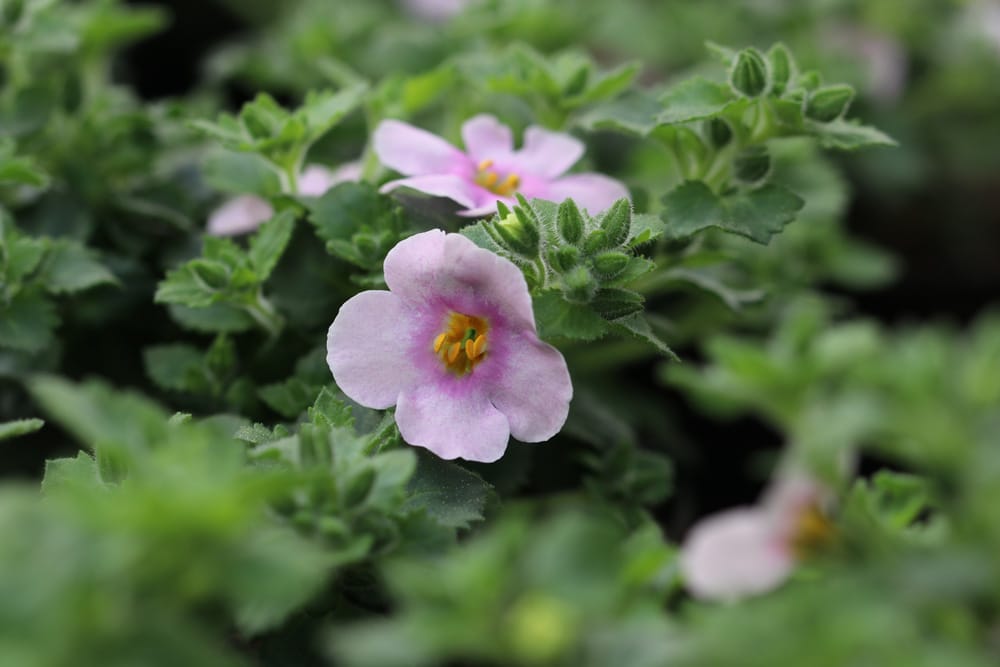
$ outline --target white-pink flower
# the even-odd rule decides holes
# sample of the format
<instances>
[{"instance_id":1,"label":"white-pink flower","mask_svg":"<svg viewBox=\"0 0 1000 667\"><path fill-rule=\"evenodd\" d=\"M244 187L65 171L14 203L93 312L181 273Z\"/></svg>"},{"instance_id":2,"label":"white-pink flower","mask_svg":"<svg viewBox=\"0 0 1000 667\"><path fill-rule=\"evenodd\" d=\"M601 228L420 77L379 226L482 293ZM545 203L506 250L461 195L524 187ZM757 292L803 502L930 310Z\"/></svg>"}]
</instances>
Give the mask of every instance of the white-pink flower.
<instances>
[{"instance_id":1,"label":"white-pink flower","mask_svg":"<svg viewBox=\"0 0 1000 667\"><path fill-rule=\"evenodd\" d=\"M598 173L564 174L584 154L584 145L574 137L535 126L525 129L522 148L514 150L512 131L492 116L483 114L470 119L462 125L463 151L429 132L397 120L386 120L380 123L373 134L373 148L382 163L408 177L386 183L382 188L383 192L405 187L452 199L464 207L460 216L484 216L495 213L498 200L510 205L515 203L515 194L558 202L570 198L593 215L607 209L618 199L628 197L628 190L618 181Z\"/></svg>"},{"instance_id":2,"label":"white-pink flower","mask_svg":"<svg viewBox=\"0 0 1000 667\"><path fill-rule=\"evenodd\" d=\"M227 201L211 213L207 225L207 233L216 236L230 236L252 232L273 216L274 211L269 202L259 196L246 194L235 197ZM299 176L298 187L299 194L308 196L320 196L333 186L342 182L359 180L361 175L361 166L359 162L349 162L332 171L320 165L308 165Z\"/></svg>"},{"instance_id":3,"label":"white-pink flower","mask_svg":"<svg viewBox=\"0 0 1000 667\"><path fill-rule=\"evenodd\" d=\"M452 18L458 14L468 5L470 0L403 0L403 4L408 11L418 18L429 22L442 23Z\"/></svg>"},{"instance_id":4,"label":"white-pink flower","mask_svg":"<svg viewBox=\"0 0 1000 667\"><path fill-rule=\"evenodd\" d=\"M694 526L681 549L680 565L687 587L695 597L707 599L732 599L763 593L776 588L792 573L803 552L829 538L831 526L819 510L824 491L813 479L799 474L781 477L769 490L759 506L730 509L708 517Z\"/></svg>"},{"instance_id":5,"label":"white-pink flower","mask_svg":"<svg viewBox=\"0 0 1000 667\"><path fill-rule=\"evenodd\" d=\"M365 406L381 410L396 405L395 419L403 439L412 445L425 447L442 458L490 462L502 457L511 435L524 442L541 442L554 436L565 422L572 393L570 377L562 354L537 338L531 300L523 274L513 263L477 246L462 235L433 230L403 240L388 253L384 263L385 279L390 291L363 291L344 303L329 330L327 362L339 387L352 399Z\"/></svg>"}]
</instances>

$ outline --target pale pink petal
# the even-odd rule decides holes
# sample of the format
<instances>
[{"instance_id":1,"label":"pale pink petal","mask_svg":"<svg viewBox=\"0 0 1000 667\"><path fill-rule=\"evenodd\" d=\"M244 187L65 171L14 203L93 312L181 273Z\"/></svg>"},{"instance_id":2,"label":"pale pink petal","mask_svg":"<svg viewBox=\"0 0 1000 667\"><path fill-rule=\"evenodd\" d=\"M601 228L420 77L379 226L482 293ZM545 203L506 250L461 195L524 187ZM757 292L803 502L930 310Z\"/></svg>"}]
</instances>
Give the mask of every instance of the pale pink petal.
<instances>
[{"instance_id":1,"label":"pale pink petal","mask_svg":"<svg viewBox=\"0 0 1000 667\"><path fill-rule=\"evenodd\" d=\"M386 282L392 292L413 303L423 303L433 299L453 297L458 300L466 297L492 308L504 316L512 330L534 329L532 303L523 274L512 262L478 246L461 234L446 234L440 230L431 230L410 237L397 244L387 255L383 267Z\"/></svg>"},{"instance_id":2,"label":"pale pink petal","mask_svg":"<svg viewBox=\"0 0 1000 667\"><path fill-rule=\"evenodd\" d=\"M566 199L573 199L576 204L592 215L605 211L617 200L623 198L629 198L629 193L626 187L619 181L598 173L583 173L569 175L554 181L549 184L546 198L556 202L560 202Z\"/></svg>"},{"instance_id":3,"label":"pale pink petal","mask_svg":"<svg viewBox=\"0 0 1000 667\"><path fill-rule=\"evenodd\" d=\"M264 222L271 218L274 212L270 204L265 200L255 195L241 195L227 201L211 213L207 225L207 231L210 235L219 236L228 236L246 233L254 231Z\"/></svg>"},{"instance_id":4,"label":"pale pink petal","mask_svg":"<svg viewBox=\"0 0 1000 667\"><path fill-rule=\"evenodd\" d=\"M538 340L534 333L530 331L511 344L505 360L506 369L496 385L491 387L490 395L493 405L507 417L513 437L524 442L539 442L547 440L557 434L566 421L573 392L571 380L566 363L560 352L553 347Z\"/></svg>"},{"instance_id":5,"label":"pale pink petal","mask_svg":"<svg viewBox=\"0 0 1000 667\"><path fill-rule=\"evenodd\" d=\"M456 393L447 392L432 384L417 384L401 392L395 414L397 425L404 440L412 445L424 447L443 459L461 458L470 461L491 462L501 458L506 448L510 434L507 418L491 404L485 395L474 386L467 391Z\"/></svg>"},{"instance_id":6,"label":"pale pink petal","mask_svg":"<svg viewBox=\"0 0 1000 667\"><path fill-rule=\"evenodd\" d=\"M511 207L517 204L517 199L503 197L494 197L489 203L473 208L457 211L458 216L475 218L490 217L497 213L497 202L501 201Z\"/></svg>"},{"instance_id":7,"label":"pale pink petal","mask_svg":"<svg viewBox=\"0 0 1000 667\"><path fill-rule=\"evenodd\" d=\"M437 196L448 198L466 207L473 207L482 205L483 193L487 192L467 179L454 175L439 174L419 176L391 181L385 184L380 188L380 192L385 193L403 187L409 188Z\"/></svg>"},{"instance_id":8,"label":"pale pink petal","mask_svg":"<svg viewBox=\"0 0 1000 667\"><path fill-rule=\"evenodd\" d=\"M800 471L785 471L778 474L775 480L767 490L761 503L762 510L766 512L770 518L775 532L790 539L795 533L804 514L808 513L811 508L820 508L827 499L827 490L810 476Z\"/></svg>"},{"instance_id":9,"label":"pale pink petal","mask_svg":"<svg viewBox=\"0 0 1000 667\"><path fill-rule=\"evenodd\" d=\"M681 549L680 566L688 589L696 597L707 599L733 599L766 592L780 585L790 574L795 564L794 557L790 550L774 532L770 517L760 509L740 508L719 513L703 520L694 527Z\"/></svg>"},{"instance_id":10,"label":"pale pink petal","mask_svg":"<svg viewBox=\"0 0 1000 667\"><path fill-rule=\"evenodd\" d=\"M513 148L513 138L511 130L506 126L500 123L494 116L486 114L480 114L466 121L462 127L462 136L466 151L473 159L477 163L485 159L507 158L511 153Z\"/></svg>"},{"instance_id":11,"label":"pale pink petal","mask_svg":"<svg viewBox=\"0 0 1000 667\"><path fill-rule=\"evenodd\" d=\"M349 181L358 181L361 176L361 162L349 162L332 171L323 166L314 164L306 166L300 175L298 182L299 194L319 197L336 184Z\"/></svg>"},{"instance_id":12,"label":"pale pink petal","mask_svg":"<svg viewBox=\"0 0 1000 667\"><path fill-rule=\"evenodd\" d=\"M376 409L387 408L395 404L402 389L417 381L417 371L408 358L412 313L400 298L388 291L365 291L356 295L343 304L328 333L327 346L327 361L336 382L343 392L362 405Z\"/></svg>"},{"instance_id":13,"label":"pale pink petal","mask_svg":"<svg viewBox=\"0 0 1000 667\"><path fill-rule=\"evenodd\" d=\"M427 131L397 120L383 120L373 133L373 148L379 159L383 164L407 176L416 176L434 174L462 173L474 168L469 158L462 152L441 138Z\"/></svg>"},{"instance_id":14,"label":"pale pink petal","mask_svg":"<svg viewBox=\"0 0 1000 667\"><path fill-rule=\"evenodd\" d=\"M570 135L551 131L532 125L524 132L524 140L522 148L514 154L511 164L515 171L528 173L545 178L554 178L563 174L578 161L584 152L584 146L581 141Z\"/></svg>"},{"instance_id":15,"label":"pale pink petal","mask_svg":"<svg viewBox=\"0 0 1000 667\"><path fill-rule=\"evenodd\" d=\"M406 7L411 13L419 18L432 22L443 22L451 18L461 12L464 7L468 4L469 0L403 0Z\"/></svg>"}]
</instances>

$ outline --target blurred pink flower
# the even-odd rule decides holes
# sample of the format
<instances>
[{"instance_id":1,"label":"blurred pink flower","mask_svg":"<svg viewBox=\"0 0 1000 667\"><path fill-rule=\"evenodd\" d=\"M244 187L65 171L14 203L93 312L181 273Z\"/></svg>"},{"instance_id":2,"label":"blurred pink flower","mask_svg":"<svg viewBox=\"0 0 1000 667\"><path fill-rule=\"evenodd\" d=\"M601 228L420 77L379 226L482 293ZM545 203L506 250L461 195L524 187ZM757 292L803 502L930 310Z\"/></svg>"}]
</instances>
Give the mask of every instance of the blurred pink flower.
<instances>
[{"instance_id":1,"label":"blurred pink flower","mask_svg":"<svg viewBox=\"0 0 1000 667\"><path fill-rule=\"evenodd\" d=\"M419 18L431 22L440 23L450 19L459 13L469 4L471 0L403 0L403 4L410 13Z\"/></svg>"},{"instance_id":2,"label":"blurred pink flower","mask_svg":"<svg viewBox=\"0 0 1000 667\"><path fill-rule=\"evenodd\" d=\"M211 213L207 225L207 233L216 236L229 236L252 232L273 216L274 212L269 202L259 196L247 194L235 197L225 202ZM308 196L320 196L333 186L341 182L359 180L361 175L361 166L359 162L349 162L332 171L320 165L308 165L299 176L298 189L300 194Z\"/></svg>"},{"instance_id":3,"label":"blurred pink flower","mask_svg":"<svg viewBox=\"0 0 1000 667\"><path fill-rule=\"evenodd\" d=\"M766 592L779 586L793 571L803 552L829 538L831 527L819 509L823 494L821 487L813 479L800 475L790 475L777 479L759 506L735 508L707 517L693 527L681 550L680 565L687 587L695 597L707 599L732 599Z\"/></svg>"},{"instance_id":4,"label":"blurred pink flower","mask_svg":"<svg viewBox=\"0 0 1000 667\"><path fill-rule=\"evenodd\" d=\"M514 150L512 131L491 115L478 115L465 122L462 129L465 152L429 132L397 120L385 120L375 129L372 146L382 163L408 177L386 183L382 188L383 193L403 186L451 199L466 207L459 215L474 217L495 213L497 201L515 204L514 194L558 202L570 198L593 214L603 211L618 199L629 196L623 184L609 177L595 173L563 174L584 155L583 143L568 134L554 132L535 126L526 129L522 148Z\"/></svg>"},{"instance_id":5,"label":"blurred pink flower","mask_svg":"<svg viewBox=\"0 0 1000 667\"><path fill-rule=\"evenodd\" d=\"M383 409L396 405L395 421L405 442L426 448L442 458L490 462L502 457L510 436L526 442L541 442L554 436L565 422L572 393L571 379L561 353L537 338L530 295L521 271L511 262L481 248L462 235L433 230L404 239L389 252L384 263L385 279L390 291L363 291L344 303L329 330L327 362L338 385L350 398L369 408Z\"/></svg>"}]
</instances>

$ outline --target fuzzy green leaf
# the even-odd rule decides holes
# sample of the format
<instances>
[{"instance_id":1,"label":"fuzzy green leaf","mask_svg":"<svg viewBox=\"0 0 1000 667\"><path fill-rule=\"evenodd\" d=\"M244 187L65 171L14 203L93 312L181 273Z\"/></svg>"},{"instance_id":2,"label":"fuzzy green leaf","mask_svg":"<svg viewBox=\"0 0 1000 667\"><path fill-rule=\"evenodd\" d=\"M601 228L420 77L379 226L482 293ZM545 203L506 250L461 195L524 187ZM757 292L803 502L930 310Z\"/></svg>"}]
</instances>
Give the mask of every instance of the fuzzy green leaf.
<instances>
[{"instance_id":1,"label":"fuzzy green leaf","mask_svg":"<svg viewBox=\"0 0 1000 667\"><path fill-rule=\"evenodd\" d=\"M761 244L767 244L773 235L782 231L785 225L791 222L804 204L803 200L783 186L772 184L748 191L740 191L725 197L720 197L701 181L686 181L663 197L664 209L661 215L666 225L666 235L673 240L687 237L709 227L717 227L725 231L741 235Z\"/></svg>"},{"instance_id":2,"label":"fuzzy green leaf","mask_svg":"<svg viewBox=\"0 0 1000 667\"><path fill-rule=\"evenodd\" d=\"M0 440L13 438L34 432L42 428L45 422L43 420L35 418L29 418L4 422L0 422Z\"/></svg>"},{"instance_id":3,"label":"fuzzy green leaf","mask_svg":"<svg viewBox=\"0 0 1000 667\"><path fill-rule=\"evenodd\" d=\"M424 510L437 524L451 528L468 528L471 523L483 520L483 513L493 492L492 487L478 475L458 465L422 454L418 460L416 472L410 480L407 490L409 496L406 507L411 510Z\"/></svg>"}]
</instances>

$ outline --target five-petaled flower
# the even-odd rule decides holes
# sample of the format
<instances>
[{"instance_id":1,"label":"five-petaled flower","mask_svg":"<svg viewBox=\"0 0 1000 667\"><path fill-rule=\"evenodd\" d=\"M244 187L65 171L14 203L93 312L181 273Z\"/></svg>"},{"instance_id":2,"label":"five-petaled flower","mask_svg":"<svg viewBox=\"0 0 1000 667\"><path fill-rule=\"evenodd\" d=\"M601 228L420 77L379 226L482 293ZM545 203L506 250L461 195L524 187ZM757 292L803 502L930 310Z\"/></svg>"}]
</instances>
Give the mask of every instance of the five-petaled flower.
<instances>
[{"instance_id":1,"label":"five-petaled flower","mask_svg":"<svg viewBox=\"0 0 1000 667\"><path fill-rule=\"evenodd\" d=\"M396 405L395 421L405 442L426 448L445 459L459 458L484 462L494 461L504 454L510 435L524 442L541 442L554 436L565 422L572 393L570 377L562 354L537 338L530 296L522 273L512 262L477 246L462 235L433 230L404 239L389 252L384 263L385 280L391 291L363 291L344 303L329 330L327 362L339 387L352 399L367 407L383 409Z\"/></svg>"},{"instance_id":2,"label":"five-petaled flower","mask_svg":"<svg viewBox=\"0 0 1000 667\"><path fill-rule=\"evenodd\" d=\"M801 558L815 551L832 538L832 525L822 511L823 489L812 479L799 473L789 473L780 477L768 491L760 505L726 510L702 520L691 531L681 550L680 565L687 587L695 597L709 599L730 599L763 593L776 588L789 576Z\"/></svg>"},{"instance_id":3,"label":"five-petaled flower","mask_svg":"<svg viewBox=\"0 0 1000 667\"><path fill-rule=\"evenodd\" d=\"M514 150L512 131L492 116L483 114L470 119L461 126L465 152L429 132L397 120L384 120L373 133L373 148L383 164L408 177L386 183L382 188L383 192L403 186L453 200L466 208L459 215L475 217L494 214L498 200L513 205L515 194L558 202L570 198L593 214L603 211L620 198L628 198L628 192L623 184L605 175L594 173L563 174L583 155L584 145L574 137L535 126L526 128L522 148Z\"/></svg>"},{"instance_id":4,"label":"five-petaled flower","mask_svg":"<svg viewBox=\"0 0 1000 667\"><path fill-rule=\"evenodd\" d=\"M227 201L211 213L207 225L207 233L216 236L230 236L252 232L275 214L269 202L259 196L247 194L235 197ZM330 188L341 182L359 180L361 175L361 166L359 162L349 162L332 171L320 165L308 165L299 176L298 185L299 194L307 196L321 196Z\"/></svg>"}]
</instances>

